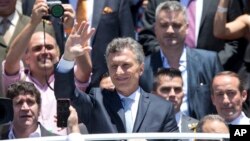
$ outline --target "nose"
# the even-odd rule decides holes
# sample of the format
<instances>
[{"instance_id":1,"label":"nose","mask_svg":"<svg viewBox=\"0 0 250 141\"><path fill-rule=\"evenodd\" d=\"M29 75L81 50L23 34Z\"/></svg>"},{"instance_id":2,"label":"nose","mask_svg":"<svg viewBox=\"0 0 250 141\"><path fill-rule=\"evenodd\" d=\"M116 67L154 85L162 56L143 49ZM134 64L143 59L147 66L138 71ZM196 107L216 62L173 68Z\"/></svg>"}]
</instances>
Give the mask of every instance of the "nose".
<instances>
[{"instance_id":1,"label":"nose","mask_svg":"<svg viewBox=\"0 0 250 141\"><path fill-rule=\"evenodd\" d=\"M223 104L229 104L230 102L230 101L227 94L224 94L223 99Z\"/></svg>"},{"instance_id":2,"label":"nose","mask_svg":"<svg viewBox=\"0 0 250 141\"><path fill-rule=\"evenodd\" d=\"M44 53L47 53L48 50L47 49L45 46L43 46L41 51Z\"/></svg>"},{"instance_id":3,"label":"nose","mask_svg":"<svg viewBox=\"0 0 250 141\"><path fill-rule=\"evenodd\" d=\"M123 74L124 72L121 66L118 66L116 72L116 74Z\"/></svg>"},{"instance_id":4,"label":"nose","mask_svg":"<svg viewBox=\"0 0 250 141\"><path fill-rule=\"evenodd\" d=\"M173 88L171 88L169 93L169 97L175 97L175 92Z\"/></svg>"},{"instance_id":5,"label":"nose","mask_svg":"<svg viewBox=\"0 0 250 141\"><path fill-rule=\"evenodd\" d=\"M28 104L25 102L24 102L21 107L22 110L28 110L29 108Z\"/></svg>"},{"instance_id":6,"label":"nose","mask_svg":"<svg viewBox=\"0 0 250 141\"><path fill-rule=\"evenodd\" d=\"M172 25L169 25L166 32L169 33L174 33L174 29L173 29Z\"/></svg>"}]
</instances>

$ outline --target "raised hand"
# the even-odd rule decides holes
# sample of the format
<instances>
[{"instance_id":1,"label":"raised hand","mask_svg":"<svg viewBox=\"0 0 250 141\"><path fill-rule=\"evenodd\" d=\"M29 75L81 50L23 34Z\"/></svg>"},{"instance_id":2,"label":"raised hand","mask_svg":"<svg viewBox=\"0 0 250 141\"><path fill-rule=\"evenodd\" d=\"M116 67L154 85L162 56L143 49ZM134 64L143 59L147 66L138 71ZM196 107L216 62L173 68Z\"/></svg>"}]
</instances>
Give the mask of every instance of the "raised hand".
<instances>
[{"instance_id":1,"label":"raised hand","mask_svg":"<svg viewBox=\"0 0 250 141\"><path fill-rule=\"evenodd\" d=\"M36 25L38 25L41 21L42 17L48 14L48 8L47 4L45 0L36 0L36 1L33 7L31 17L31 22Z\"/></svg>"},{"instance_id":2,"label":"raised hand","mask_svg":"<svg viewBox=\"0 0 250 141\"><path fill-rule=\"evenodd\" d=\"M85 22L82 22L80 25L76 24L73 27L72 31L69 36L66 42L65 47L65 51L63 57L66 60L72 61L77 57L78 57L91 50L91 48L92 47L88 46L88 41L91 37L95 31L95 29L93 28L89 29L89 24Z\"/></svg>"},{"instance_id":3,"label":"raised hand","mask_svg":"<svg viewBox=\"0 0 250 141\"><path fill-rule=\"evenodd\" d=\"M75 13L73 7L72 8L71 4L62 4L62 5L64 9L63 22L65 30L66 29L71 29L73 27L74 23Z\"/></svg>"}]
</instances>

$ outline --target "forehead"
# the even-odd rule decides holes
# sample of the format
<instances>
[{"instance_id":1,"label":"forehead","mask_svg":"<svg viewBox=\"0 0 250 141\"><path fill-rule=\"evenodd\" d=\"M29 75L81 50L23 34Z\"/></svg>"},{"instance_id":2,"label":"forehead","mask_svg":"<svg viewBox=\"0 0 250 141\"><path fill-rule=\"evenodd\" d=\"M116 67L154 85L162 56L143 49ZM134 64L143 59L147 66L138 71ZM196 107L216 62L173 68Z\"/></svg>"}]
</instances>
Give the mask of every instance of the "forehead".
<instances>
[{"instance_id":1,"label":"forehead","mask_svg":"<svg viewBox=\"0 0 250 141\"><path fill-rule=\"evenodd\" d=\"M171 77L164 75L160 75L159 77L158 75L158 80L160 84L167 84L165 85L170 84L168 85L173 84L182 85L182 79L179 77Z\"/></svg>"},{"instance_id":2,"label":"forehead","mask_svg":"<svg viewBox=\"0 0 250 141\"><path fill-rule=\"evenodd\" d=\"M178 22L176 23L180 22L180 23L184 21L185 21L185 16L183 12L181 11L172 11L166 10L163 10L159 11L159 13L157 17L158 20L155 20L161 23L162 22Z\"/></svg>"},{"instance_id":3,"label":"forehead","mask_svg":"<svg viewBox=\"0 0 250 141\"><path fill-rule=\"evenodd\" d=\"M108 59L108 61L109 59L108 64L111 62L126 62L135 61L137 60L136 55L131 49L125 48L118 52L112 53L109 54Z\"/></svg>"},{"instance_id":4,"label":"forehead","mask_svg":"<svg viewBox=\"0 0 250 141\"><path fill-rule=\"evenodd\" d=\"M232 87L230 88L234 87L234 88L239 86L239 82L240 83L238 78L231 76L223 75L219 75L221 76L216 76L213 81L213 87L218 88L223 87L227 87L229 88Z\"/></svg>"},{"instance_id":5,"label":"forehead","mask_svg":"<svg viewBox=\"0 0 250 141\"><path fill-rule=\"evenodd\" d=\"M21 92L19 95L13 98L13 101L17 101L24 100L24 101L27 100L35 100L35 96L30 93L26 92L27 93Z\"/></svg>"},{"instance_id":6,"label":"forehead","mask_svg":"<svg viewBox=\"0 0 250 141\"><path fill-rule=\"evenodd\" d=\"M46 33L45 32L45 37L44 36L44 33L42 32L37 32L33 34L31 38L29 43L30 47L36 46L38 45L42 45L44 44L44 37L45 38L45 42L47 44L51 44L55 46L56 46L56 42L55 40L50 34Z\"/></svg>"}]
</instances>

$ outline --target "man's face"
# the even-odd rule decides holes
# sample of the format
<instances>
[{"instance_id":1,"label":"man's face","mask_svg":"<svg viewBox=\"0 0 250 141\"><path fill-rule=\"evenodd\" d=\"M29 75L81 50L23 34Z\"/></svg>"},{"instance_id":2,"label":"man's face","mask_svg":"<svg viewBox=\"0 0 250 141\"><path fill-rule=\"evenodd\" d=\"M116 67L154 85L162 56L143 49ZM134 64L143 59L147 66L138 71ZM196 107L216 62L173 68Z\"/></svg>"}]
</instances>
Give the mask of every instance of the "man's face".
<instances>
[{"instance_id":1,"label":"man's face","mask_svg":"<svg viewBox=\"0 0 250 141\"><path fill-rule=\"evenodd\" d=\"M6 17L13 13L15 11L16 1L17 0L0 0L0 16Z\"/></svg>"},{"instance_id":2,"label":"man's face","mask_svg":"<svg viewBox=\"0 0 250 141\"><path fill-rule=\"evenodd\" d=\"M13 111L14 113L13 124L15 128L28 128L32 126L37 126L39 113L39 107L35 98L35 97L27 93L25 95L24 92L21 92L21 94L13 99Z\"/></svg>"},{"instance_id":3,"label":"man's face","mask_svg":"<svg viewBox=\"0 0 250 141\"><path fill-rule=\"evenodd\" d=\"M48 70L54 67L54 65L59 59L59 52L55 41L53 37L48 34L45 35L45 47L44 44L44 33L42 32L37 32L32 36L30 41L29 44L28 50L25 56L25 62L29 67L31 71L42 70L44 70L44 68L47 68Z\"/></svg>"},{"instance_id":4,"label":"man's face","mask_svg":"<svg viewBox=\"0 0 250 141\"><path fill-rule=\"evenodd\" d=\"M114 83L116 90L120 93L126 96L127 96L131 94L138 88L139 82L139 78L142 73L144 68L144 64L139 64L134 53L130 50L129 49L125 49L119 52L109 54L107 61L108 65L109 73L113 83Z\"/></svg>"},{"instance_id":5,"label":"man's face","mask_svg":"<svg viewBox=\"0 0 250 141\"><path fill-rule=\"evenodd\" d=\"M235 77L223 75L222 76L218 76L214 78L212 86L213 92L212 96L211 96L213 104L214 104L219 115L223 117L227 122L230 122L238 117L241 113L242 109L242 105L243 103L246 99L247 95L246 91L240 92L239 89L239 80Z\"/></svg>"},{"instance_id":6,"label":"man's face","mask_svg":"<svg viewBox=\"0 0 250 141\"><path fill-rule=\"evenodd\" d=\"M183 46L184 44L185 37L187 32L187 25L184 14L183 13L178 11L174 11L170 12L171 11L162 10L156 18L155 27L155 33L161 47L164 48L174 47L179 46Z\"/></svg>"},{"instance_id":7,"label":"man's face","mask_svg":"<svg viewBox=\"0 0 250 141\"><path fill-rule=\"evenodd\" d=\"M182 98L183 100L184 94L182 88L183 83L182 78L178 77L171 78L168 76L160 76L158 80L159 84L157 88L155 93L160 96L167 100L171 101L174 105L175 111L176 112L180 111L180 107L182 103Z\"/></svg>"}]
</instances>

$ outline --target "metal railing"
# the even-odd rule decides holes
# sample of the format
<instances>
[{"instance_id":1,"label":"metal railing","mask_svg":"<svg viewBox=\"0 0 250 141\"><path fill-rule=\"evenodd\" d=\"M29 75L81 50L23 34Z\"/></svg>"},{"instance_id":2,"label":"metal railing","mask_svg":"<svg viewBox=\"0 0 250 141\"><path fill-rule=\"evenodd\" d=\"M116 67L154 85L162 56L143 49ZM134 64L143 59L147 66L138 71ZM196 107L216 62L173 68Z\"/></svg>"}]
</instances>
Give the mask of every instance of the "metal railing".
<instances>
[{"instance_id":1,"label":"metal railing","mask_svg":"<svg viewBox=\"0 0 250 141\"><path fill-rule=\"evenodd\" d=\"M229 139L230 135L228 134L208 133L111 133L109 134L92 134L78 135L75 139L80 141L84 141L105 140L118 140L131 139L135 140L138 139L146 139L144 140L151 139L199 139L214 140L218 140ZM31 138L17 139L11 141L68 141L68 137L70 136L51 136L49 137ZM72 134L73 136L77 134Z\"/></svg>"}]
</instances>

